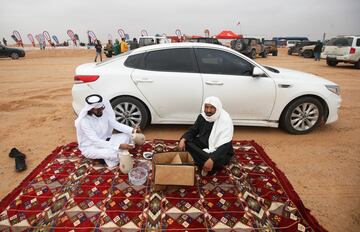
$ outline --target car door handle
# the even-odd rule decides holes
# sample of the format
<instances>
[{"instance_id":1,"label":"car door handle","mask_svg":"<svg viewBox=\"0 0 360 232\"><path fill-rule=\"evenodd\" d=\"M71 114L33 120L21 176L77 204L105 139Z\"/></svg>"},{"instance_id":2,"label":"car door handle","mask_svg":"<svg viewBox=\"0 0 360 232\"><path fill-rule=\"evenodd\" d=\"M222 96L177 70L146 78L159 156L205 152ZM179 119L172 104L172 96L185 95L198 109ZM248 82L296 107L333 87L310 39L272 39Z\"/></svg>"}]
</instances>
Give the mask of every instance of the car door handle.
<instances>
[{"instance_id":1,"label":"car door handle","mask_svg":"<svg viewBox=\"0 0 360 232\"><path fill-rule=\"evenodd\" d=\"M152 79L144 78L140 79L134 79L134 81L136 84L139 83L151 83L154 81Z\"/></svg>"},{"instance_id":2,"label":"car door handle","mask_svg":"<svg viewBox=\"0 0 360 232\"><path fill-rule=\"evenodd\" d=\"M206 81L205 83L208 85L223 85L223 82L217 81Z\"/></svg>"},{"instance_id":3,"label":"car door handle","mask_svg":"<svg viewBox=\"0 0 360 232\"><path fill-rule=\"evenodd\" d=\"M291 88L292 86L293 85L285 84L278 84L278 87L281 88Z\"/></svg>"}]
</instances>

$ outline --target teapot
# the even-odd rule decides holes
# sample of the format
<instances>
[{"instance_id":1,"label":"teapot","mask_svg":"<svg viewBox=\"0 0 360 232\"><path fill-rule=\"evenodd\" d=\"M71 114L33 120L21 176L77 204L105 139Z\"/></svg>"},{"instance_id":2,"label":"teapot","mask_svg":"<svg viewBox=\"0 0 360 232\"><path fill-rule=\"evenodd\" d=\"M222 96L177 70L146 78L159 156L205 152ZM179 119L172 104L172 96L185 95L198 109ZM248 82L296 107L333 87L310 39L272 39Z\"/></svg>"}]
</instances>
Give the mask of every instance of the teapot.
<instances>
[{"instance_id":1,"label":"teapot","mask_svg":"<svg viewBox=\"0 0 360 232\"><path fill-rule=\"evenodd\" d=\"M133 167L133 162L132 158L130 154L127 150L123 151L119 151L119 160L120 162L119 166L120 170L123 174L127 174Z\"/></svg>"}]
</instances>

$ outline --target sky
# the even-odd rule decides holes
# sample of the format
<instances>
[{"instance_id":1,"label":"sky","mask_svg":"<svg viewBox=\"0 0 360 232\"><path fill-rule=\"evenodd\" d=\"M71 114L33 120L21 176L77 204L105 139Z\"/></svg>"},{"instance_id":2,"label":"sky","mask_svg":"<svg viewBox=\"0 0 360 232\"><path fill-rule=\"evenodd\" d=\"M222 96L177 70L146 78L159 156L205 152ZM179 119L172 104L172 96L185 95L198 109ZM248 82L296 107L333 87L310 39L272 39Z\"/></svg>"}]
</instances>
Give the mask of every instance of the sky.
<instances>
[{"instance_id":1,"label":"sky","mask_svg":"<svg viewBox=\"0 0 360 232\"><path fill-rule=\"evenodd\" d=\"M322 39L324 32L328 38L338 35L351 34L360 35L360 0L247 0L183 0L179 1L169 0L130 0L126 1L114 0L62 0L58 1L50 0L0 0L0 40L3 36L10 42L15 42L10 38L14 30L19 31L24 43L30 43L27 37L28 32L34 35L47 31L51 35L55 35L62 41L69 39L66 32L69 28L79 35L81 41L87 42L86 33L89 29L94 32L98 39L106 41L110 34L112 38L119 38L118 29L122 29L132 38L141 36L141 30L145 29L149 35L161 34L174 35L178 28L182 34L191 35L204 35L204 31L208 29L211 35L215 35L224 30L231 30L236 33L248 36L261 36L270 39L275 36L306 36L313 40Z\"/></svg>"}]
</instances>

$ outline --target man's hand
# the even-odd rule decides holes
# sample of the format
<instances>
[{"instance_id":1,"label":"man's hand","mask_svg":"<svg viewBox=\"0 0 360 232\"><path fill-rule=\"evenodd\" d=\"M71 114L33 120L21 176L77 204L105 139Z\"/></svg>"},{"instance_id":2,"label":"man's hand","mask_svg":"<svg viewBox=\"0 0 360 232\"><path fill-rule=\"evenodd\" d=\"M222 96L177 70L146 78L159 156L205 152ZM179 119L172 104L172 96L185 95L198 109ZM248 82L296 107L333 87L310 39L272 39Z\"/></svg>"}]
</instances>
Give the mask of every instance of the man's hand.
<instances>
[{"instance_id":1,"label":"man's hand","mask_svg":"<svg viewBox=\"0 0 360 232\"><path fill-rule=\"evenodd\" d=\"M135 146L132 144L120 144L119 149L125 150L129 150L134 148Z\"/></svg>"},{"instance_id":2,"label":"man's hand","mask_svg":"<svg viewBox=\"0 0 360 232\"><path fill-rule=\"evenodd\" d=\"M209 172L213 169L213 167L214 163L212 159L209 158L204 164L203 169L204 171Z\"/></svg>"},{"instance_id":3,"label":"man's hand","mask_svg":"<svg viewBox=\"0 0 360 232\"><path fill-rule=\"evenodd\" d=\"M180 151L186 150L185 149L185 141L186 141L183 137L179 142L178 147Z\"/></svg>"}]
</instances>

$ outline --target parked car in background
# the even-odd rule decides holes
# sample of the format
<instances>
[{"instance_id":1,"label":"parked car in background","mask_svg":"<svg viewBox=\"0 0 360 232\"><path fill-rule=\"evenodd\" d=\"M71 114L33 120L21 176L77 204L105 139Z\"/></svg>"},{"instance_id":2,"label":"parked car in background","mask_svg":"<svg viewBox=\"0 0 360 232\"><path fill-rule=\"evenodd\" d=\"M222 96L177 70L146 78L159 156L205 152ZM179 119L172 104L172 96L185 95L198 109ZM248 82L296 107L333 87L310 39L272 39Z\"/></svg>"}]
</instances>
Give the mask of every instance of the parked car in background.
<instances>
[{"instance_id":1,"label":"parked car in background","mask_svg":"<svg viewBox=\"0 0 360 232\"><path fill-rule=\"evenodd\" d=\"M287 41L291 40L294 41L294 40L299 41L306 41L310 40L306 37L298 36L284 36L280 37L273 37L272 39L276 41L278 47L286 47L287 45Z\"/></svg>"},{"instance_id":2,"label":"parked car in background","mask_svg":"<svg viewBox=\"0 0 360 232\"><path fill-rule=\"evenodd\" d=\"M151 45L158 44L171 43L171 40L163 36L144 36L140 37L138 41L139 41L139 47Z\"/></svg>"},{"instance_id":3,"label":"parked car in background","mask_svg":"<svg viewBox=\"0 0 360 232\"><path fill-rule=\"evenodd\" d=\"M326 59L327 64L330 66L335 66L340 62L353 64L356 68L360 69L360 36L340 36L332 39L324 46L323 51L320 58Z\"/></svg>"},{"instance_id":4,"label":"parked car in background","mask_svg":"<svg viewBox=\"0 0 360 232\"><path fill-rule=\"evenodd\" d=\"M277 45L275 40L263 40L263 43L267 52L267 54L272 54L272 56L277 56L278 54L278 50Z\"/></svg>"},{"instance_id":5,"label":"parked car in background","mask_svg":"<svg viewBox=\"0 0 360 232\"><path fill-rule=\"evenodd\" d=\"M288 49L288 55L292 55L294 54L301 55L300 49L301 51L302 47L312 45L314 45L318 42L314 41L301 41L299 42L298 42L293 46L289 48Z\"/></svg>"},{"instance_id":6,"label":"parked car in background","mask_svg":"<svg viewBox=\"0 0 360 232\"><path fill-rule=\"evenodd\" d=\"M295 46L296 43L301 41L299 40L287 40L286 43L286 47L289 48L293 46Z\"/></svg>"},{"instance_id":7,"label":"parked car in background","mask_svg":"<svg viewBox=\"0 0 360 232\"><path fill-rule=\"evenodd\" d=\"M241 38L243 39L239 39L233 40L231 42L231 48L251 58L251 59L255 59L258 54L264 58L266 58L268 54L267 51L262 43L260 39L254 38Z\"/></svg>"},{"instance_id":8,"label":"parked car in background","mask_svg":"<svg viewBox=\"0 0 360 232\"><path fill-rule=\"evenodd\" d=\"M72 104L75 111L78 114L85 104L85 99L89 94L97 93L110 100L118 121L132 126L139 125L143 128L150 124L193 124L201 110L203 100L208 96L216 96L220 98L224 108L230 115L236 125L276 127L280 126L290 133L295 134L305 134L325 123L331 123L337 120L340 103L339 86L332 82L311 74L286 69L263 66L251 59L228 47L204 43L183 43L162 44L131 50L116 57L100 63L90 63L81 65L76 68L72 93L73 100Z\"/></svg>"},{"instance_id":9,"label":"parked car in background","mask_svg":"<svg viewBox=\"0 0 360 232\"><path fill-rule=\"evenodd\" d=\"M316 45L308 45L306 46L302 46L304 47L300 48L299 53L299 55L303 56L305 58L314 58L314 49Z\"/></svg>"},{"instance_id":10,"label":"parked car in background","mask_svg":"<svg viewBox=\"0 0 360 232\"><path fill-rule=\"evenodd\" d=\"M204 37L201 37L197 38L190 38L189 42L197 42L208 43L222 45L217 38Z\"/></svg>"},{"instance_id":11,"label":"parked car in background","mask_svg":"<svg viewBox=\"0 0 360 232\"><path fill-rule=\"evenodd\" d=\"M25 55L25 51L22 49L17 48L13 48L7 47L1 44L0 45L0 57L9 57L13 59L19 59L19 57L24 57Z\"/></svg>"}]
</instances>

